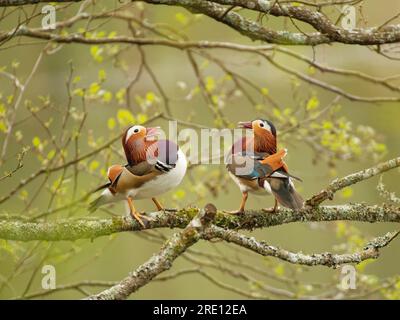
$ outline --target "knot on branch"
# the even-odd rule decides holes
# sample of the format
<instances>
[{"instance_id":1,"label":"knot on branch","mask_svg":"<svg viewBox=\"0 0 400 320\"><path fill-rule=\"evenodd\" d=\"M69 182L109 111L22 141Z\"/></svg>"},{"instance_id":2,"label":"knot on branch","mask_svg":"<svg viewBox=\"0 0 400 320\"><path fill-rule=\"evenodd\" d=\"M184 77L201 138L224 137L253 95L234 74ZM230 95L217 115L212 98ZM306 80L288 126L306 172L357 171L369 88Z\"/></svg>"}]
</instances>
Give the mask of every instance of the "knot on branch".
<instances>
[{"instance_id":1,"label":"knot on branch","mask_svg":"<svg viewBox=\"0 0 400 320\"><path fill-rule=\"evenodd\" d=\"M334 196L334 192L333 191L329 189L324 189L326 190L323 190L311 198L306 201L305 204L306 206L315 207L322 203L324 201L328 199L331 200L333 200Z\"/></svg>"},{"instance_id":2,"label":"knot on branch","mask_svg":"<svg viewBox=\"0 0 400 320\"><path fill-rule=\"evenodd\" d=\"M336 260L335 261L335 257L332 253L328 252L322 252L321 255L322 261L325 261L325 265L328 267L335 269L338 267L338 264ZM316 260L315 262L317 262L318 254L313 254L312 257L317 259ZM317 266L317 263L316 264Z\"/></svg>"},{"instance_id":3,"label":"knot on branch","mask_svg":"<svg viewBox=\"0 0 400 320\"><path fill-rule=\"evenodd\" d=\"M211 203L208 203L198 214L197 216L192 219L188 226L196 229L199 230L203 229L210 225L211 223L215 218L217 212L217 208Z\"/></svg>"},{"instance_id":4,"label":"knot on branch","mask_svg":"<svg viewBox=\"0 0 400 320\"><path fill-rule=\"evenodd\" d=\"M364 248L364 250L369 250L374 249L377 251L378 249L386 246L394 239L399 235L400 231L395 231L393 232L389 232L386 234L380 237L375 238L369 242L368 242Z\"/></svg>"}]
</instances>

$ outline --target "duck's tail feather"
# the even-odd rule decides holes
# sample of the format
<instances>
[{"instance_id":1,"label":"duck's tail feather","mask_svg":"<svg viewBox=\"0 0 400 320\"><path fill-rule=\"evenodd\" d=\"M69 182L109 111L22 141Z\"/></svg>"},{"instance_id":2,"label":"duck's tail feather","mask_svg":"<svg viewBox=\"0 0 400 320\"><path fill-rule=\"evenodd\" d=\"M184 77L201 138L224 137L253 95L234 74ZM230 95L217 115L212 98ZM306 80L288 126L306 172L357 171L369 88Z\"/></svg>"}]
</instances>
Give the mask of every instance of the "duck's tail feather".
<instances>
[{"instance_id":1,"label":"duck's tail feather","mask_svg":"<svg viewBox=\"0 0 400 320\"><path fill-rule=\"evenodd\" d=\"M88 209L90 213L91 213L97 210L97 208L106 203L107 203L107 197L103 194L101 194L101 195L91 202L89 203L89 207ZM112 182L105 183L107 184L102 185L88 193L87 198L91 196L90 195L99 191L110 187L111 183Z\"/></svg>"},{"instance_id":2,"label":"duck's tail feather","mask_svg":"<svg viewBox=\"0 0 400 320\"><path fill-rule=\"evenodd\" d=\"M108 198L106 197L107 196L103 194L101 195L91 202L90 202L88 210L91 214L92 213L98 209L101 206L107 203L108 203Z\"/></svg>"},{"instance_id":3,"label":"duck's tail feather","mask_svg":"<svg viewBox=\"0 0 400 320\"><path fill-rule=\"evenodd\" d=\"M89 193L91 193L91 194L107 188L111 186L111 182L109 182L105 184L98 187Z\"/></svg>"},{"instance_id":4,"label":"duck's tail feather","mask_svg":"<svg viewBox=\"0 0 400 320\"><path fill-rule=\"evenodd\" d=\"M284 179L274 178L276 179L271 179L270 183L271 189L278 202L285 207L289 208L293 210L298 210L302 209L304 205L304 201L300 194L296 191L292 182L288 179Z\"/></svg>"}]
</instances>

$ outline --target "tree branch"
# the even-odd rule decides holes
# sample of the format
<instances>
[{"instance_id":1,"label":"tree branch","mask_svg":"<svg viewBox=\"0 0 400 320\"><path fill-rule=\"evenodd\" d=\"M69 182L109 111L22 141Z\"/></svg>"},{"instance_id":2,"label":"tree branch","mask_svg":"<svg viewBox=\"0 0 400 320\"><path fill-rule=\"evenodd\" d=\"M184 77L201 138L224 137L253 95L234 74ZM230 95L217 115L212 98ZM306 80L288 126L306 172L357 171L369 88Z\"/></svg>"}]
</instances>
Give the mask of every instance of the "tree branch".
<instances>
[{"instance_id":1,"label":"tree branch","mask_svg":"<svg viewBox=\"0 0 400 320\"><path fill-rule=\"evenodd\" d=\"M323 190L313 197L306 201L306 204L312 206L316 206L328 199L332 200L335 192L342 189L346 187L367 179L389 170L400 166L400 157L398 157L379 164L375 166L369 168L349 175L340 179L334 180L327 188Z\"/></svg>"},{"instance_id":2,"label":"tree branch","mask_svg":"<svg viewBox=\"0 0 400 320\"><path fill-rule=\"evenodd\" d=\"M209 204L196 215L182 232L174 234L164 245L159 252L138 268L130 275L125 278L119 283L104 291L96 295L87 298L91 300L115 300L126 299L129 295L148 283L155 277L162 272L167 270L171 267L174 260L188 248L198 241L204 231L209 225L214 218L216 213L215 205Z\"/></svg>"},{"instance_id":3,"label":"tree branch","mask_svg":"<svg viewBox=\"0 0 400 320\"><path fill-rule=\"evenodd\" d=\"M170 268L174 260L200 239L211 240L216 238L224 240L265 256L271 256L291 263L311 266L320 265L331 267L348 263L359 263L368 259L376 259L379 255L379 249L388 245L394 238L398 236L399 232L388 233L384 236L375 238L367 244L363 251L349 254L341 254L323 253L308 255L300 252L296 253L280 248L241 234L232 229L250 229L273 226L293 222L348 220L374 222L400 222L400 207L384 205L380 206L369 206L365 204L352 204L333 206L317 206L323 201L333 196L334 192L346 186L354 184L391 169L400 166L400 157L382 163L375 166L334 181L327 188L307 201L312 204L298 211L282 209L277 213L268 215L259 211L249 211L242 215L230 215L218 212L213 205L207 205L202 211L194 208L180 210L175 213L156 212L151 214L154 220L149 222L148 228L169 227L178 227L184 230L175 234L164 244L159 253L151 258L119 283L96 295L91 296L87 299L126 299L129 295L148 283L159 274ZM4 216L0 220L0 239L25 241L38 240L58 241L63 240L92 239L117 232L142 230L141 226L135 221L128 217L115 217L111 219L72 219L55 222L35 221ZM83 291L81 287L74 288Z\"/></svg>"},{"instance_id":4,"label":"tree branch","mask_svg":"<svg viewBox=\"0 0 400 320\"><path fill-rule=\"evenodd\" d=\"M259 40L271 43L293 45L314 45L338 42L347 44L370 45L378 45L382 44L395 43L400 41L400 25L385 25L377 27L363 28L356 28L351 30L347 30L339 27L321 12L305 7L288 4L282 4L277 1L257 0L214 0L210 1L202 0L144 0L143 2L159 5L178 6L182 7L194 13L201 13L215 20L225 24L237 31L253 40ZM276 31L265 27L258 23L243 17L229 8L239 7L265 14L269 14L278 17L287 17L301 21L313 27L317 32L308 33L300 32ZM80 2L80 0L58 0L54 1L46 0L0 0L0 7L17 6L32 4L52 2L60 3L71 2ZM229 6L228 10L225 5Z\"/></svg>"},{"instance_id":5,"label":"tree branch","mask_svg":"<svg viewBox=\"0 0 400 320\"><path fill-rule=\"evenodd\" d=\"M204 236L208 241L214 238L220 238L230 243L234 243L264 256L271 256L291 263L310 266L321 265L335 268L339 265L350 263L359 263L365 260L378 258L379 254L379 249L388 245L394 238L398 236L399 232L390 232L383 236L375 238L372 240L365 246L363 251L350 254L333 254L328 252L308 255L301 252L296 253L277 247L268 244L263 241L258 241L252 237L248 237L233 230L228 230L218 227L212 226L207 231Z\"/></svg>"},{"instance_id":6,"label":"tree branch","mask_svg":"<svg viewBox=\"0 0 400 320\"><path fill-rule=\"evenodd\" d=\"M320 33L311 33L306 35L303 33L297 33L285 31L276 31L265 27L260 24L249 19L247 19L235 12L231 11L227 12L225 7L212 1L198 0L145 0L144 2L153 4L175 6L179 6L184 8L193 13L197 14L201 13L217 21L225 24L247 37L253 40L259 40L270 43L293 45L316 45L331 42L329 38Z\"/></svg>"},{"instance_id":7,"label":"tree branch","mask_svg":"<svg viewBox=\"0 0 400 320\"><path fill-rule=\"evenodd\" d=\"M233 5L255 11L279 17L286 17L293 18L308 24L320 32L320 41L324 41L322 35L328 38L328 42L339 42L349 44L356 44L369 45L391 43L400 41L400 25L388 25L384 28L380 27L374 27L366 29L359 29L347 30L339 27L329 20L328 17L319 11L314 11L301 6L286 5L282 4L278 1L252 0L211 0L222 5ZM309 36L311 39L315 37L315 41L319 38L313 34Z\"/></svg>"},{"instance_id":8,"label":"tree branch","mask_svg":"<svg viewBox=\"0 0 400 320\"><path fill-rule=\"evenodd\" d=\"M227 229L240 229L249 230L280 225L295 222L313 222L347 220L373 223L378 222L400 222L400 207L382 205L382 206L375 205L371 206L362 203L352 204L306 208L296 212L289 209L281 208L278 213L268 215L261 210L248 210L244 215L236 216L227 214L222 211L218 211L214 222L216 226ZM91 239L116 233L131 231L140 231L144 230L138 223L127 216L121 216L105 219L96 218L90 219L67 219L49 222L43 221L32 221L3 216L0 219L0 239L20 241L32 241L36 240L51 241L72 241L80 239ZM173 213L155 212L148 214L156 220L150 222L146 229L165 228L184 228L199 211L197 208L186 208Z\"/></svg>"},{"instance_id":9,"label":"tree branch","mask_svg":"<svg viewBox=\"0 0 400 320\"><path fill-rule=\"evenodd\" d=\"M325 200L332 199L335 192L348 186L370 178L376 175L400 166L400 157L398 157L334 181L326 188L306 201L306 207L298 212L283 208L275 215L266 215L261 211L253 210L247 211L245 215L235 216L218 212L215 223L217 226L227 229L250 229L266 227L299 221L323 221L346 220L372 222L400 222L400 207L381 205L353 204L317 207ZM43 240L52 241L90 239L119 232L143 230L140 225L129 217L114 217L110 219L70 219L52 222L32 221L24 219L14 219L3 215L0 219L0 239L23 241ZM195 208L180 210L173 214L161 212L155 212L150 214L155 220L149 223L148 228L160 228L164 227L177 228L184 228L199 211Z\"/></svg>"},{"instance_id":10,"label":"tree branch","mask_svg":"<svg viewBox=\"0 0 400 320\"><path fill-rule=\"evenodd\" d=\"M290 68L278 62L270 56L269 52L278 51L289 55L305 62L321 70L339 74L356 76L375 84L380 84L388 88L393 91L399 91L399 88L389 84L387 81L351 71L335 69L327 67L323 67L308 59L276 45L251 46L225 42L207 41L177 41L165 39L149 38L139 38L124 36L88 38L80 34L75 33L67 35L62 35L50 32L40 29L33 29L22 26L15 30L0 34L0 42L11 37L24 36L31 38L47 40L59 43L73 43L87 45L96 45L120 43L142 46L163 46L183 50L194 48L199 49L227 49L242 52L247 52L257 54L265 59L279 70L290 75L294 75L303 81L326 90L340 95L351 101L359 101L371 103L386 102L398 102L400 98L395 96L383 96L367 97L355 95L335 86ZM61 28L69 25L81 19L87 19L91 16L86 13L82 13L67 21L58 23L57 28ZM108 17L116 16L112 14L104 14L102 15L94 15L93 18ZM126 16L123 17L130 19Z\"/></svg>"}]
</instances>

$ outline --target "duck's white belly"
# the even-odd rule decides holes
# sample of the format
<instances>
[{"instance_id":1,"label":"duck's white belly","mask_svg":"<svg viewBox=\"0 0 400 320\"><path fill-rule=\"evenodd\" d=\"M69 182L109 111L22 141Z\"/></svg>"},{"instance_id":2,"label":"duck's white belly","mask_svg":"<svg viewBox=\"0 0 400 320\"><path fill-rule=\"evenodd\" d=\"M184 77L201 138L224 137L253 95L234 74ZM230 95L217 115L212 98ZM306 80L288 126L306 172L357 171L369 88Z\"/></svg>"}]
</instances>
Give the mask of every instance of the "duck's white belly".
<instances>
[{"instance_id":1,"label":"duck's white belly","mask_svg":"<svg viewBox=\"0 0 400 320\"><path fill-rule=\"evenodd\" d=\"M187 161L185 156L183 152L179 149L177 153L178 157L175 168L172 169L168 172L160 175L144 184L139 188L129 191L128 195L134 199L141 199L154 197L161 194L166 192L174 188L180 184L184 177L186 172L187 166Z\"/></svg>"},{"instance_id":2,"label":"duck's white belly","mask_svg":"<svg viewBox=\"0 0 400 320\"><path fill-rule=\"evenodd\" d=\"M264 188L261 187L257 184L255 188L243 183L240 179L230 172L229 173L230 176L240 189L241 193L248 192L257 195L268 195L272 194L272 191L268 181L264 181Z\"/></svg>"}]
</instances>

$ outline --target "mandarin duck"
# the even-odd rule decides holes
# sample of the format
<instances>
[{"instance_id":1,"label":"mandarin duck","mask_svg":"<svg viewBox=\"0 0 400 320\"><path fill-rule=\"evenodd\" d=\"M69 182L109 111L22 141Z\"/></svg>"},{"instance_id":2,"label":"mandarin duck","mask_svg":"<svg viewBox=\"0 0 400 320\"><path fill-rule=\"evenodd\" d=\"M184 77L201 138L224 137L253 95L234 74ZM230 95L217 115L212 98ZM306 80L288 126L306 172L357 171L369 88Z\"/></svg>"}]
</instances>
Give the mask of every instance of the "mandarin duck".
<instances>
[{"instance_id":1,"label":"mandarin duck","mask_svg":"<svg viewBox=\"0 0 400 320\"><path fill-rule=\"evenodd\" d=\"M155 197L172 189L180 184L186 172L187 162L185 155L176 144L168 140L156 140L155 137L159 135L159 128L146 128L137 124L127 129L122 138L122 144L126 156L127 162L126 166L116 165L111 166L108 170L108 174L109 182L96 190L105 189L100 196L91 203L89 210L94 211L99 207L105 204L123 200L127 201L129 207L130 215L135 219L144 227L145 225L142 220L151 220L151 218L144 216L136 210L134 205L133 200L151 198L158 210L165 210Z\"/></svg>"},{"instance_id":2,"label":"mandarin duck","mask_svg":"<svg viewBox=\"0 0 400 320\"><path fill-rule=\"evenodd\" d=\"M230 213L244 213L246 201L248 197L248 193L252 193L262 195L273 194L275 198L275 206L271 209L262 209L268 212L276 212L278 208L278 203L285 207L295 210L302 209L304 201L300 195L296 190L293 183L293 179L301 180L288 172L288 167L282 159L286 156L287 150L281 150L277 152L277 135L275 126L269 120L255 120L251 122L239 122L240 127L246 129L250 129L254 132L252 137L244 137L235 142L228 157L226 166L230 176L239 187L242 193L242 199L239 210Z\"/></svg>"}]
</instances>

